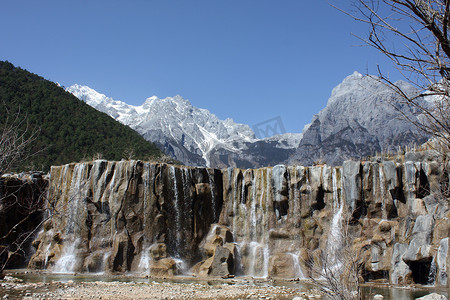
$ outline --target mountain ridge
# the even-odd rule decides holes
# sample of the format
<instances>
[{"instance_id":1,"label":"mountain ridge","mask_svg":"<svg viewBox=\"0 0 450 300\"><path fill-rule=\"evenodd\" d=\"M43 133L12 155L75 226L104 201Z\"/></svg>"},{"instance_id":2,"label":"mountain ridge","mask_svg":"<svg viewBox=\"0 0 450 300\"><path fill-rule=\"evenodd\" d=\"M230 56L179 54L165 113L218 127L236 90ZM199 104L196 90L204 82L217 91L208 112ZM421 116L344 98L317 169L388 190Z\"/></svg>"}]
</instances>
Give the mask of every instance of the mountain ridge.
<instances>
[{"instance_id":1,"label":"mountain ridge","mask_svg":"<svg viewBox=\"0 0 450 300\"><path fill-rule=\"evenodd\" d=\"M301 134L288 134L266 139L258 139L253 131L248 125L236 123L230 118L221 120L207 109L193 107L190 101L178 95L161 99L155 96L147 98L141 106L130 105L97 92L89 87L76 84L65 89L93 107L108 114L120 122L133 128L148 140L156 143L165 152L170 154L175 158L187 164L192 165L219 167L227 167L231 157L231 163L238 167L249 164L236 162L242 160L252 160L256 166L264 164L257 162L265 158L245 158L250 153L245 153L245 150L257 144L262 147L266 146L280 150L275 152L285 152L293 149L292 145L298 144ZM221 155L224 159L217 159L217 155Z\"/></svg>"},{"instance_id":2,"label":"mountain ridge","mask_svg":"<svg viewBox=\"0 0 450 300\"><path fill-rule=\"evenodd\" d=\"M139 132L146 139L155 143L165 152L188 165L208 166L218 168L229 167L252 168L274 165L282 163L310 165L318 161L324 161L332 165L341 164L345 159L365 157L383 151L391 151L399 146L422 142L426 139L412 123L400 118L402 113L412 118L417 118L420 112L400 102L397 94L374 76L363 75L355 71L333 89L325 107L313 117L311 123L305 125L302 133L287 133L258 140L253 131L248 125L236 123L231 119L221 120L208 110L194 107L190 102L179 95L162 99L155 96L150 97L140 106L129 105L101 94L86 86L74 85L66 89L98 110L102 111ZM399 82L409 94L416 92L413 87L404 82Z\"/></svg>"},{"instance_id":3,"label":"mountain ridge","mask_svg":"<svg viewBox=\"0 0 450 300\"><path fill-rule=\"evenodd\" d=\"M412 120L417 120L421 113L421 111L403 103L402 99L395 91L376 77L355 72L348 76L337 86L333 90L325 108L313 117L311 124L304 132L303 138L294 154L287 162L292 163L299 162L312 165L315 161L324 161L333 165L339 165L346 159L370 156L380 152L396 151L399 146L409 146L413 144L424 142L427 138L420 130L402 116L402 113ZM415 88L405 82L399 81L405 92L413 94L418 92ZM419 100L424 106L428 105L425 100Z\"/></svg>"}]
</instances>

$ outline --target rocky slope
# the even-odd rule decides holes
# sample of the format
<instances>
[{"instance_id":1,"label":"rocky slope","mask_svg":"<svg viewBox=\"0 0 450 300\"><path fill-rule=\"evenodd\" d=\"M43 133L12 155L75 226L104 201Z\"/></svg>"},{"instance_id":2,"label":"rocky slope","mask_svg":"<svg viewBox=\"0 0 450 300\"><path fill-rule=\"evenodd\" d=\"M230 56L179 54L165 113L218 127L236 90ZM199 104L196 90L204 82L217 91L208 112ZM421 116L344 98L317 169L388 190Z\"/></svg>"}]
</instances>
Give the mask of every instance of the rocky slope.
<instances>
[{"instance_id":1,"label":"rocky slope","mask_svg":"<svg viewBox=\"0 0 450 300\"><path fill-rule=\"evenodd\" d=\"M371 156L381 152L395 152L399 146L404 147L423 143L426 138L413 124L405 119L402 114L415 121L420 114L420 111L400 102L400 98L394 91L374 77L362 75L356 72L346 78L341 84L334 88L325 108L315 115L311 123L303 132L303 138L295 152L289 159L288 163L300 163L308 166L316 162L325 162L332 165L341 165L345 159ZM414 93L415 89L407 83L399 82L403 89L409 93ZM428 102L422 101L423 105L428 106Z\"/></svg>"},{"instance_id":2,"label":"rocky slope","mask_svg":"<svg viewBox=\"0 0 450 300\"><path fill-rule=\"evenodd\" d=\"M155 143L166 153L187 165L219 167L256 167L275 164L287 158L300 141L301 134L294 134L284 135L278 138L262 139L257 139L249 126L236 123L231 119L221 120L207 110L193 107L189 101L184 99L180 96L170 97L160 99L155 96L148 98L141 106L134 106L115 100L97 92L87 86L73 85L66 90L95 108L108 114L115 119L139 132L144 138Z\"/></svg>"},{"instance_id":3,"label":"rocky slope","mask_svg":"<svg viewBox=\"0 0 450 300\"><path fill-rule=\"evenodd\" d=\"M366 281L375 280L397 284L434 284L447 286L450 267L449 243L448 166L433 150L388 159L380 157L371 161L346 161L341 168L324 165L310 167L278 165L272 168L248 169L215 169L183 167L134 161L79 163L52 168L49 186L49 199L53 199L58 213L44 227L34 244L37 250L28 266L60 272L137 272L164 277L182 273L203 276L227 276L238 274L259 277L306 278L311 274L307 262L323 263L323 252L335 262L342 249L352 249L351 260L356 260ZM351 246L345 247L344 241L348 241Z\"/></svg>"}]
</instances>

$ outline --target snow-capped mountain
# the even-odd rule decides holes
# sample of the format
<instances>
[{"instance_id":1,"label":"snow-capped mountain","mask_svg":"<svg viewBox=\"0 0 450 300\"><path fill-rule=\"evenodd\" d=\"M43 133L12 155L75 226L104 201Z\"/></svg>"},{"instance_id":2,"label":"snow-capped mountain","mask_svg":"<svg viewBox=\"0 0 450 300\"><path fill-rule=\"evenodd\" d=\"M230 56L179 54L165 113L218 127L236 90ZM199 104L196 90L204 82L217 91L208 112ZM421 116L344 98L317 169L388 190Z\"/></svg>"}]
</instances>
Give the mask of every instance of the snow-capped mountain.
<instances>
[{"instance_id":1,"label":"snow-capped mountain","mask_svg":"<svg viewBox=\"0 0 450 300\"><path fill-rule=\"evenodd\" d=\"M356 72L345 78L341 84L334 88L329 99L326 107L313 117L311 124L305 127L302 139L296 152L289 159L289 163L299 163L309 165L319 161L335 165L339 165L346 159L354 157L359 158L374 155L378 152L395 152L398 148L423 142L426 138L411 122L406 120L405 116L412 120L416 119L420 114L419 110L403 103L399 95L377 78L372 76L364 76ZM417 93L414 87L404 82L395 83L408 93ZM427 102L423 102L425 107Z\"/></svg>"},{"instance_id":2,"label":"snow-capped mountain","mask_svg":"<svg viewBox=\"0 0 450 300\"><path fill-rule=\"evenodd\" d=\"M235 123L232 119L221 120L206 109L202 109L192 106L190 102L178 96L161 99L155 96L146 99L144 103L139 106L130 105L124 102L115 100L88 87L75 84L66 89L66 90L93 107L109 115L120 122L131 127L141 134L146 139L155 143L164 151L183 163L190 165L204 165L214 167L256 167L275 164L284 160L294 151L301 139L301 134L287 134L265 139L257 139L251 128L247 125Z\"/></svg>"},{"instance_id":3,"label":"snow-capped mountain","mask_svg":"<svg viewBox=\"0 0 450 300\"><path fill-rule=\"evenodd\" d=\"M105 96L86 86L74 85L66 89L71 93L88 104L136 130L146 139L155 143L165 152L185 164L220 168L227 167L252 168L275 165L280 163L310 165L318 161L339 166L345 159L366 157L384 151L396 151L397 147L421 143L427 138L410 122L405 119L402 114L411 119L417 118L421 112L401 102L398 95L390 88L373 76L364 76L355 72L334 88L325 108L312 118L312 122L305 126L302 133L288 133L259 140L248 125L235 123L232 119L222 120L207 110L194 107L189 101L178 96L161 99L155 96L148 98L141 106L134 106ZM416 93L415 88L404 82L397 82L409 93Z\"/></svg>"}]
</instances>

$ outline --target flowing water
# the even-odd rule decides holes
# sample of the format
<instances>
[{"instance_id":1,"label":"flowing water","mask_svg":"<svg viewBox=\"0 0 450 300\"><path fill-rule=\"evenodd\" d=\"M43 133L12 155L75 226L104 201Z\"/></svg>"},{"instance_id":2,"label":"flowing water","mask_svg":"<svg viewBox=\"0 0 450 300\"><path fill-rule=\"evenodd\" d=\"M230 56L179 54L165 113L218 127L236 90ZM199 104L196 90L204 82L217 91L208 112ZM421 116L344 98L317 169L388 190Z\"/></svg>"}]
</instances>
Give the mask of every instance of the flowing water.
<instances>
[{"instance_id":1,"label":"flowing water","mask_svg":"<svg viewBox=\"0 0 450 300\"><path fill-rule=\"evenodd\" d=\"M73 273L78 260L77 257L77 252L76 250L79 245L80 240L76 238L76 240L67 245L64 246L63 251L61 257L56 263L54 266L53 271L55 273Z\"/></svg>"},{"instance_id":2,"label":"flowing water","mask_svg":"<svg viewBox=\"0 0 450 300\"><path fill-rule=\"evenodd\" d=\"M148 221L148 208L149 196L151 177L150 179L150 175L151 171L149 164L144 165L144 179L143 184L144 182L143 209L143 225L142 223L144 233L148 232L147 231ZM146 234L144 234L144 240L142 244L142 248L141 255L138 267L138 270L143 273L149 273L149 263L150 257L149 253L151 245L151 241L148 238Z\"/></svg>"},{"instance_id":3,"label":"flowing water","mask_svg":"<svg viewBox=\"0 0 450 300\"><path fill-rule=\"evenodd\" d=\"M294 272L295 270L294 277L297 278L302 279L306 279L306 278L301 269L299 259L299 253L290 253L290 254L292 257L294 264Z\"/></svg>"},{"instance_id":4,"label":"flowing water","mask_svg":"<svg viewBox=\"0 0 450 300\"><path fill-rule=\"evenodd\" d=\"M334 214L331 222L328 242L327 249L327 258L329 259L328 263L333 269L338 270L340 266L339 258L335 255L338 253L341 246L342 238L342 217L343 209L344 205L339 192L342 188L337 184L338 170L339 169L333 168L332 176L333 192L333 212Z\"/></svg>"},{"instance_id":5,"label":"flowing water","mask_svg":"<svg viewBox=\"0 0 450 300\"><path fill-rule=\"evenodd\" d=\"M386 199L385 201L386 194L385 196L385 178L382 164L379 164L379 178L380 192L380 196L382 203L381 210L383 215L382 216L383 218L387 218L386 214L385 203Z\"/></svg>"},{"instance_id":6,"label":"flowing water","mask_svg":"<svg viewBox=\"0 0 450 300\"><path fill-rule=\"evenodd\" d=\"M180 256L179 252L181 243L181 213L180 209L179 196L177 180L175 167L172 164L170 167L170 173L172 177L173 181L173 192L174 194L173 205L175 216L175 231L173 235L175 238L175 250L174 248L175 254L174 252L175 257L179 258Z\"/></svg>"},{"instance_id":7,"label":"flowing water","mask_svg":"<svg viewBox=\"0 0 450 300\"><path fill-rule=\"evenodd\" d=\"M214 176L214 170L212 171L213 173L212 178L211 180L211 175L209 169L206 169L206 170L208 177L208 181L210 186L211 200L211 205L213 213L213 222L217 222L217 214L216 203L216 199L214 189L215 191Z\"/></svg>"},{"instance_id":8,"label":"flowing water","mask_svg":"<svg viewBox=\"0 0 450 300\"><path fill-rule=\"evenodd\" d=\"M87 190L85 178L87 170L86 164L79 163L75 166L68 195L68 204L69 208L67 210L68 214L66 226L65 230L66 240L63 245L62 253L58 261L55 263L53 271L57 273L69 273L74 272L77 265L78 255L78 249L80 245L80 241L78 229L79 225L77 222L77 218L82 212L83 202L85 199Z\"/></svg>"},{"instance_id":9,"label":"flowing water","mask_svg":"<svg viewBox=\"0 0 450 300\"><path fill-rule=\"evenodd\" d=\"M244 274L257 278L264 278L268 276L268 269L270 249L268 243L268 210L271 192L270 175L270 168L255 170L245 170L243 173L241 191L238 199L233 198L233 219L232 226L233 236L238 238L238 251L241 255L244 250L247 253L245 261L243 261L242 270ZM250 184L246 187L245 182L245 178L251 178Z\"/></svg>"}]
</instances>

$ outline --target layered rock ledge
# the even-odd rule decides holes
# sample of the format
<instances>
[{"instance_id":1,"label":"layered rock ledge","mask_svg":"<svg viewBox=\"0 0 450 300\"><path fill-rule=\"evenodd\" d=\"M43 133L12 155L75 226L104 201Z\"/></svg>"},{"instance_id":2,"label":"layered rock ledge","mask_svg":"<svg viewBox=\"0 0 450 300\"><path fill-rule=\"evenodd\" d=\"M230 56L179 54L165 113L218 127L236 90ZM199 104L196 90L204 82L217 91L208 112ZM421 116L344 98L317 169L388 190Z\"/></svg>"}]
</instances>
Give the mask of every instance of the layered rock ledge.
<instances>
[{"instance_id":1,"label":"layered rock ledge","mask_svg":"<svg viewBox=\"0 0 450 300\"><path fill-rule=\"evenodd\" d=\"M314 261L321 249L334 249L330 245L335 232L342 233L343 224L348 224L345 231L357 253L363 279L402 284L434 284L448 286L449 256L448 164L432 152L408 153L404 156L392 159L377 158L371 161L346 161L341 168L324 165L308 167L279 165L271 168L251 169L215 169L187 167L132 161L109 162L104 160L53 167L50 174L48 199L53 215L34 242L36 251L28 267L62 272L133 272L164 276L193 273L197 276L225 276L244 275L256 277L305 278L310 275L307 262Z\"/></svg>"}]
</instances>

